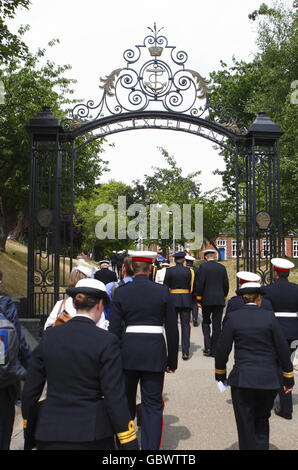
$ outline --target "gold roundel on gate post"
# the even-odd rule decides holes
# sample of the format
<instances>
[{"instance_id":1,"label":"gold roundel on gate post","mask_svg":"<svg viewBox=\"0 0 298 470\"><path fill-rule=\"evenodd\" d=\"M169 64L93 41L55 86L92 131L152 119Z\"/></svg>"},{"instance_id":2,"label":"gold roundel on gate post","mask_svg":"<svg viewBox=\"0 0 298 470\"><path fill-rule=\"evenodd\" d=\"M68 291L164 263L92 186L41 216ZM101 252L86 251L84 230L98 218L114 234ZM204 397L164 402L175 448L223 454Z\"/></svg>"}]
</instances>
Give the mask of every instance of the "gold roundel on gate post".
<instances>
[{"instance_id":1,"label":"gold roundel on gate post","mask_svg":"<svg viewBox=\"0 0 298 470\"><path fill-rule=\"evenodd\" d=\"M42 208L38 210L37 215L37 220L40 226L44 228L47 228L52 223L53 217L53 211L47 208Z\"/></svg>"},{"instance_id":2,"label":"gold roundel on gate post","mask_svg":"<svg viewBox=\"0 0 298 470\"><path fill-rule=\"evenodd\" d=\"M256 215L256 221L260 229L264 229L264 230L268 228L271 222L271 217L269 213L265 211L259 211Z\"/></svg>"}]
</instances>

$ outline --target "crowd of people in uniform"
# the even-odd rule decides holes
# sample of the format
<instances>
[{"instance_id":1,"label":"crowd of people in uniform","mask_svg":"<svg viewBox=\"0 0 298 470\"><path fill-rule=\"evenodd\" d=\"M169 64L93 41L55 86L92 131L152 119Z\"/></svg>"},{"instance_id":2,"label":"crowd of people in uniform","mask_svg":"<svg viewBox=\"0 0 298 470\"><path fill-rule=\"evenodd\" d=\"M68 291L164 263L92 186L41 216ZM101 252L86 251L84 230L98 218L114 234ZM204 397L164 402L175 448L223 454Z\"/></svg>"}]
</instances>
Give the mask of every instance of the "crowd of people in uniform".
<instances>
[{"instance_id":1,"label":"crowd of people in uniform","mask_svg":"<svg viewBox=\"0 0 298 470\"><path fill-rule=\"evenodd\" d=\"M174 254L174 266L154 252L136 251L113 253L111 260L101 260L98 271L82 259L72 271L66 291L67 297L57 302L45 323L44 332L38 345L32 353L25 340L15 312L7 314L17 329L20 341L20 362L28 370L21 397L25 442L24 448L81 450L100 449L159 450L162 442L164 401L162 397L165 374L174 374L178 366L179 344L184 362L190 359L191 318L194 326L202 325L204 356L215 358L215 380L223 387L230 386L240 449L269 449L269 420L275 398L279 394L280 406L273 411L282 418L291 419L293 411L291 391L294 385L293 354L298 338L298 286L287 279L294 263L282 258L271 259L276 281L267 287L261 287L259 275L251 272L237 272L239 287L234 297L227 301L229 290L229 280L225 266L217 261L216 250L204 250L205 262L198 267L194 266L194 258L181 251ZM16 382L0 389L0 449L8 449L13 428ZM227 363L234 346L234 369L227 375ZM137 440L134 422L137 415L141 426L141 443ZM0 308L5 315L7 298L0 299ZM136 405L139 392L141 403Z\"/></svg>"}]
</instances>

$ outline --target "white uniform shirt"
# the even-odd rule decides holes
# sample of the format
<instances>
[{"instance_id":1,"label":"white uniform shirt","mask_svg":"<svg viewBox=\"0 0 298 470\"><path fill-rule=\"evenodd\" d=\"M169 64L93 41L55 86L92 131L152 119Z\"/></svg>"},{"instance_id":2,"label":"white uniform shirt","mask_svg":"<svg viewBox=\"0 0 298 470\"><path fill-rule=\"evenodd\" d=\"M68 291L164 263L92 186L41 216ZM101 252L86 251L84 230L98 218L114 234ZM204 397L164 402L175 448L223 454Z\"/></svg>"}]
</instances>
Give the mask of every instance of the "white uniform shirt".
<instances>
[{"instance_id":1,"label":"white uniform shirt","mask_svg":"<svg viewBox=\"0 0 298 470\"><path fill-rule=\"evenodd\" d=\"M166 273L166 269L168 268L162 268L158 270L157 270L156 274L155 281L156 282L163 285L164 279Z\"/></svg>"},{"instance_id":2,"label":"white uniform shirt","mask_svg":"<svg viewBox=\"0 0 298 470\"><path fill-rule=\"evenodd\" d=\"M52 311L46 321L43 329L47 329L48 327L52 327L56 320L63 300L59 300L55 305ZM72 317L74 317L77 313L76 309L74 308L73 301L72 297L68 297L66 300L64 310ZM97 326L104 329L108 329L106 323L104 312L103 312L99 321L96 325Z\"/></svg>"}]
</instances>

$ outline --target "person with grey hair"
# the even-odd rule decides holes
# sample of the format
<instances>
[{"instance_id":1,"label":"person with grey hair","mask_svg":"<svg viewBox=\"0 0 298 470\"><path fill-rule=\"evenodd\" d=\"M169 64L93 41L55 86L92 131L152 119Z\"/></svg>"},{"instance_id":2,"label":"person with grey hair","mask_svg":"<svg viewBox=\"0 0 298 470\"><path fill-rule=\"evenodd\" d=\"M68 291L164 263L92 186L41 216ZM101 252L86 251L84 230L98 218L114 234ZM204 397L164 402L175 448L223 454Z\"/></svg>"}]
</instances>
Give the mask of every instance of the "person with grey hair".
<instances>
[{"instance_id":1,"label":"person with grey hair","mask_svg":"<svg viewBox=\"0 0 298 470\"><path fill-rule=\"evenodd\" d=\"M109 269L109 260L101 260L99 263L99 270L95 272L94 277L96 279L104 283L105 285L109 283L115 281L116 283L117 279L117 276L115 272Z\"/></svg>"}]
</instances>

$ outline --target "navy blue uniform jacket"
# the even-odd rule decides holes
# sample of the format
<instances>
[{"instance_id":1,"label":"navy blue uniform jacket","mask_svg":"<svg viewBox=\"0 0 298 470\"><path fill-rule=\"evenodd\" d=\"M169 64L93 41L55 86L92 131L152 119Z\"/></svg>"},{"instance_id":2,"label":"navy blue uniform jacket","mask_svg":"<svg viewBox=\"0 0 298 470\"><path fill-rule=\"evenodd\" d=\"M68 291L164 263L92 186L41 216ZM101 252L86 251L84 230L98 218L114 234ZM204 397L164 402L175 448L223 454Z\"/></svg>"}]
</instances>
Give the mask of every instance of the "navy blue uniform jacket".
<instances>
[{"instance_id":1,"label":"navy blue uniform jacket","mask_svg":"<svg viewBox=\"0 0 298 470\"><path fill-rule=\"evenodd\" d=\"M284 278L280 278L270 285L265 287L265 297L270 300L274 310L274 312L298 312L298 285L290 282ZM294 318L283 318L279 317L278 319L287 339L292 340L298 339L298 317Z\"/></svg>"},{"instance_id":2,"label":"navy blue uniform jacket","mask_svg":"<svg viewBox=\"0 0 298 470\"><path fill-rule=\"evenodd\" d=\"M171 289L180 289L191 290L191 271L189 267L183 266L183 264L176 264L174 267L167 268L164 280L164 285ZM186 293L170 294L173 298L174 304L177 310L180 308L183 309L192 309L193 299L195 287L195 277L193 286L192 293Z\"/></svg>"},{"instance_id":3,"label":"navy blue uniform jacket","mask_svg":"<svg viewBox=\"0 0 298 470\"><path fill-rule=\"evenodd\" d=\"M167 366L173 371L177 368L179 340L176 313L171 296L167 288L149 280L146 275L140 274L135 276L134 282L129 283L116 289L114 297L111 305L111 311L109 329L119 337L121 337L121 325L123 320L125 327L129 326L144 325L164 326L165 330L166 342L163 334L155 333L125 333L122 339L121 347L124 369L161 372L166 370Z\"/></svg>"},{"instance_id":4,"label":"navy blue uniform jacket","mask_svg":"<svg viewBox=\"0 0 298 470\"><path fill-rule=\"evenodd\" d=\"M47 380L47 397L45 403L41 409L36 429L36 439L43 441L54 441L83 442L103 439L117 433L127 431L130 418L126 396L120 349L118 339L110 333L97 327L91 319L80 316L75 316L65 324L50 328L45 331L39 344L33 352L29 367L28 375L24 386L22 398L22 411L24 419L28 419L29 411L38 400Z\"/></svg>"},{"instance_id":5,"label":"navy blue uniform jacket","mask_svg":"<svg viewBox=\"0 0 298 470\"><path fill-rule=\"evenodd\" d=\"M105 285L109 283L110 282L116 282L118 279L116 273L107 268L103 268L103 269L96 271L94 275L94 278L104 283Z\"/></svg>"},{"instance_id":6,"label":"navy blue uniform jacket","mask_svg":"<svg viewBox=\"0 0 298 470\"><path fill-rule=\"evenodd\" d=\"M284 373L284 381L285 385L293 385L293 369L290 357L290 351L286 340L279 324L273 312L261 308L254 304L249 305L245 304L238 310L230 312L225 322L217 347L215 361L216 376L217 380L221 380L225 378L226 372L226 364L234 342L234 356L235 364L228 378L228 384L236 387L245 388L275 390L280 389L280 365Z\"/></svg>"},{"instance_id":7,"label":"navy blue uniform jacket","mask_svg":"<svg viewBox=\"0 0 298 470\"><path fill-rule=\"evenodd\" d=\"M219 263L214 260L206 262L200 265L198 277L197 296L197 300L201 302L202 306L214 306L212 305L225 306L225 298L227 297L229 290L229 282L227 272L225 267Z\"/></svg>"}]
</instances>

